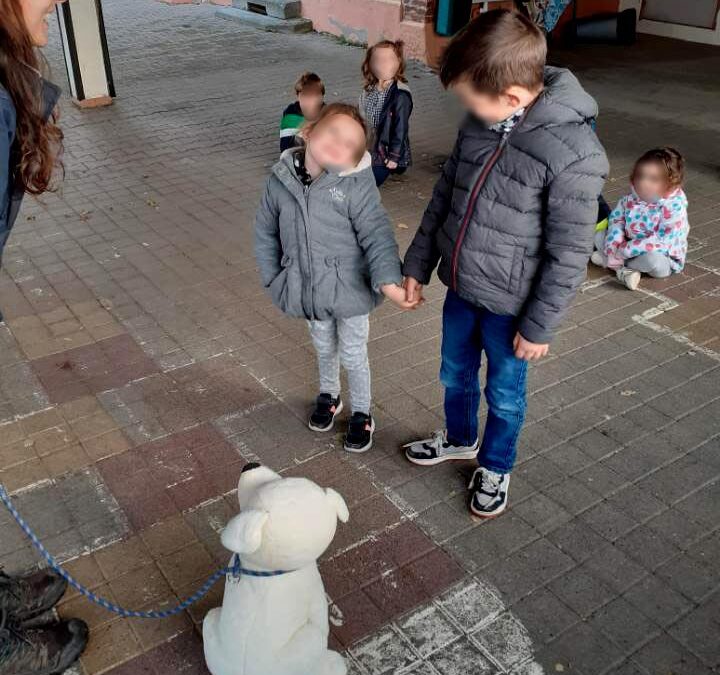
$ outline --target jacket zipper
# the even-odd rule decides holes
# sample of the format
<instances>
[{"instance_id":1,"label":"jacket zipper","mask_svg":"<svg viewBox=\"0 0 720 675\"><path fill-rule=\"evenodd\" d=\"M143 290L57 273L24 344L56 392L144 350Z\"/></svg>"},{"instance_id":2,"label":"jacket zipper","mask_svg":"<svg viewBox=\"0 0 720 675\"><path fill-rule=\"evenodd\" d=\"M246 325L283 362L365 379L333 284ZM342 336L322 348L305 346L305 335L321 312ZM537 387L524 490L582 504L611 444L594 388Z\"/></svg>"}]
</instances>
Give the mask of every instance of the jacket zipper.
<instances>
[{"instance_id":1,"label":"jacket zipper","mask_svg":"<svg viewBox=\"0 0 720 675\"><path fill-rule=\"evenodd\" d=\"M528 105L524 113L511 130L503 136L498 146L489 159L482 171L472 190L470 198L453 251L451 266L451 278L452 290L457 291L457 272L459 255L461 246L480 190L484 184L491 170L497 161L505 146L510 135L520 127L527 117L530 111L538 101L539 95Z\"/></svg>"},{"instance_id":2,"label":"jacket zipper","mask_svg":"<svg viewBox=\"0 0 720 675\"><path fill-rule=\"evenodd\" d=\"M468 204L455 245L453 249L451 268L451 284L452 290L457 291L457 274L459 254L480 189L483 187L491 170L497 161L506 143L507 134L500 142L481 172L472 190Z\"/></svg>"},{"instance_id":3,"label":"jacket zipper","mask_svg":"<svg viewBox=\"0 0 720 675\"><path fill-rule=\"evenodd\" d=\"M311 243L309 230L310 226L309 207L310 185L304 185L303 189L305 200L306 224L305 228L306 244L307 249L309 285L310 313L314 316L314 295L313 264L311 250Z\"/></svg>"}]
</instances>

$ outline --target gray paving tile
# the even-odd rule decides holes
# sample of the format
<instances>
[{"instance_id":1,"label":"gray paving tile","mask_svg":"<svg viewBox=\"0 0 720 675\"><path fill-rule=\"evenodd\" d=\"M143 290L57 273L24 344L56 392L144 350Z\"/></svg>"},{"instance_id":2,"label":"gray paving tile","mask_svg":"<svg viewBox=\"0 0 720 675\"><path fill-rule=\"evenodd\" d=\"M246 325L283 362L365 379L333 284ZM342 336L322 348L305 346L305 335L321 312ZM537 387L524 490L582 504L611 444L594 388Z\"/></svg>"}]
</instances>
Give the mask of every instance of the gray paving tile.
<instances>
[{"instance_id":1,"label":"gray paving tile","mask_svg":"<svg viewBox=\"0 0 720 675\"><path fill-rule=\"evenodd\" d=\"M708 668L717 669L720 664L720 642L717 638L720 626L713 621L709 621L707 613L701 609L697 609L681 619L678 623L672 626L668 631L681 645L688 649L704 663Z\"/></svg>"},{"instance_id":2,"label":"gray paving tile","mask_svg":"<svg viewBox=\"0 0 720 675\"><path fill-rule=\"evenodd\" d=\"M532 526L539 532L544 535L572 519L572 514L563 509L562 506L545 495L541 493L537 493L513 507L513 510L523 518L523 520Z\"/></svg>"},{"instance_id":3,"label":"gray paving tile","mask_svg":"<svg viewBox=\"0 0 720 675\"><path fill-rule=\"evenodd\" d=\"M499 564L487 567L483 572L483 576L489 579L501 592L503 597L509 604L513 604L517 601L575 565L573 560L545 539L539 539L528 546L507 558Z\"/></svg>"},{"instance_id":4,"label":"gray paving tile","mask_svg":"<svg viewBox=\"0 0 720 675\"><path fill-rule=\"evenodd\" d=\"M612 595L611 589L599 579L584 569L576 568L562 575L548 584L548 588L565 604L584 619L607 602Z\"/></svg>"},{"instance_id":5,"label":"gray paving tile","mask_svg":"<svg viewBox=\"0 0 720 675\"><path fill-rule=\"evenodd\" d=\"M654 570L660 565L680 552L678 547L655 530L642 525L619 538L615 543L616 547L650 571Z\"/></svg>"},{"instance_id":6,"label":"gray paving tile","mask_svg":"<svg viewBox=\"0 0 720 675\"><path fill-rule=\"evenodd\" d=\"M549 540L553 542L560 550L578 562L594 557L596 553L608 546L607 540L599 534L579 520L575 519L558 527L547 535Z\"/></svg>"},{"instance_id":7,"label":"gray paving tile","mask_svg":"<svg viewBox=\"0 0 720 675\"><path fill-rule=\"evenodd\" d=\"M492 564L498 559L510 554L539 536L537 532L520 518L511 512L503 516L503 520L489 521L447 542L448 549L457 553L468 565L470 569L482 569Z\"/></svg>"},{"instance_id":8,"label":"gray paving tile","mask_svg":"<svg viewBox=\"0 0 720 675\"><path fill-rule=\"evenodd\" d=\"M621 593L647 575L647 570L630 558L613 544L606 544L599 548L583 564L591 573L617 592Z\"/></svg>"},{"instance_id":9,"label":"gray paving tile","mask_svg":"<svg viewBox=\"0 0 720 675\"><path fill-rule=\"evenodd\" d=\"M644 614L662 627L665 627L677 621L692 608L693 604L679 593L673 590L666 584L653 575L649 575L641 580L624 594L625 599Z\"/></svg>"},{"instance_id":10,"label":"gray paving tile","mask_svg":"<svg viewBox=\"0 0 720 675\"><path fill-rule=\"evenodd\" d=\"M588 621L590 626L601 631L622 649L625 654L634 653L642 645L660 633L660 627L623 598L616 598L593 614Z\"/></svg>"},{"instance_id":11,"label":"gray paving tile","mask_svg":"<svg viewBox=\"0 0 720 675\"><path fill-rule=\"evenodd\" d=\"M585 523L609 541L614 541L630 530L635 526L635 522L621 511L614 507L605 500L591 507L581 515L580 521Z\"/></svg>"},{"instance_id":12,"label":"gray paving tile","mask_svg":"<svg viewBox=\"0 0 720 675\"><path fill-rule=\"evenodd\" d=\"M672 638L666 635L661 635L648 643L633 656L634 661L651 673L670 672L680 675L708 675L712 672L693 654Z\"/></svg>"},{"instance_id":13,"label":"gray paving tile","mask_svg":"<svg viewBox=\"0 0 720 675\"><path fill-rule=\"evenodd\" d=\"M594 630L586 623L577 623L538 653L536 658L545 668L547 672L560 672L581 673L585 675L596 675L607 672L613 672L613 668L619 665L624 658L620 648L598 631Z\"/></svg>"},{"instance_id":14,"label":"gray paving tile","mask_svg":"<svg viewBox=\"0 0 720 675\"><path fill-rule=\"evenodd\" d=\"M664 537L682 549L687 549L694 542L703 538L708 532L707 528L695 522L685 514L673 507L663 512L646 523L646 526L658 532Z\"/></svg>"},{"instance_id":15,"label":"gray paving tile","mask_svg":"<svg viewBox=\"0 0 720 675\"><path fill-rule=\"evenodd\" d=\"M523 623L533 637L536 645L554 640L571 626L580 621L580 617L546 588L539 588L528 595L513 605L513 612Z\"/></svg>"}]
</instances>

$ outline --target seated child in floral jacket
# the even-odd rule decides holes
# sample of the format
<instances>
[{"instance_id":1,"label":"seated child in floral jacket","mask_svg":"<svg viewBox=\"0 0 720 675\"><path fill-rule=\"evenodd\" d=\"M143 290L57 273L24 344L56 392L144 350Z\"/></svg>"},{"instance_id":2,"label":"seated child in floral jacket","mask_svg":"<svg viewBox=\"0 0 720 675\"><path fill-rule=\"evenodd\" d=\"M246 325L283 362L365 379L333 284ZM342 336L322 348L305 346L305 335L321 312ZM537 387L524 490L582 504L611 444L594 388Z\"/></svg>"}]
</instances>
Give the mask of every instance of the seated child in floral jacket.
<instances>
[{"instance_id":1,"label":"seated child in floral jacket","mask_svg":"<svg viewBox=\"0 0 720 675\"><path fill-rule=\"evenodd\" d=\"M631 176L631 193L622 197L609 217L607 232L600 230L596 233L596 249L591 259L594 264L615 270L619 281L632 291L638 288L642 272L659 279L683 270L687 249L687 239L689 228L687 213L687 199L682 189L684 173L684 159L676 149L666 147L650 150L637 160Z\"/></svg>"}]
</instances>

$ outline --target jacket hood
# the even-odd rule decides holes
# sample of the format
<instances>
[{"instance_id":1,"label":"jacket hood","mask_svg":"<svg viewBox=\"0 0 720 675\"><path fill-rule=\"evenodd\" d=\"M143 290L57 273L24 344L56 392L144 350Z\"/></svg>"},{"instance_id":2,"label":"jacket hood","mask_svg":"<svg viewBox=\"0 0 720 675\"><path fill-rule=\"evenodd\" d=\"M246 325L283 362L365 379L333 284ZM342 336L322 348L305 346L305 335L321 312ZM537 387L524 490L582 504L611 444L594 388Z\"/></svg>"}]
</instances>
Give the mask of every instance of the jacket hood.
<instances>
[{"instance_id":1,"label":"jacket hood","mask_svg":"<svg viewBox=\"0 0 720 675\"><path fill-rule=\"evenodd\" d=\"M356 166L339 172L334 170L325 170L329 176L346 177L361 173L363 171L371 169L372 163L370 154L366 151ZM282 153L279 160L273 168L273 172L276 174L281 167L288 169L295 175L295 170L293 164L293 157L296 152L304 151L304 148L293 147L286 150Z\"/></svg>"},{"instance_id":2,"label":"jacket hood","mask_svg":"<svg viewBox=\"0 0 720 675\"><path fill-rule=\"evenodd\" d=\"M686 209L688 205L688 200L682 188L678 188L674 190L666 196L652 202L648 202L640 198L633 186L631 186L631 196L635 202L648 206L678 206Z\"/></svg>"},{"instance_id":3,"label":"jacket hood","mask_svg":"<svg viewBox=\"0 0 720 675\"><path fill-rule=\"evenodd\" d=\"M594 98L584 90L577 78L567 69L548 66L545 70L544 89L535 103L529 111L525 122L522 126L525 130L541 126L554 126L571 123L582 123L596 117L598 113L598 107Z\"/></svg>"}]
</instances>

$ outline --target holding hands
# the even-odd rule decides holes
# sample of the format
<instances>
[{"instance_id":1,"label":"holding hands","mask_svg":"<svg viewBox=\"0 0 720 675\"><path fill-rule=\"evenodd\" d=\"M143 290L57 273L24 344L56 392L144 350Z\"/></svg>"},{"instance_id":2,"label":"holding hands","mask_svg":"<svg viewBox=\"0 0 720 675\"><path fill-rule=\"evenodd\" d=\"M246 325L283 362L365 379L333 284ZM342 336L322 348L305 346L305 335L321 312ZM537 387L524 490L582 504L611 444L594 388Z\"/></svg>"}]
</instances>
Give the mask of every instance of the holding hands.
<instances>
[{"instance_id":1,"label":"holding hands","mask_svg":"<svg viewBox=\"0 0 720 675\"><path fill-rule=\"evenodd\" d=\"M405 277L402 286L395 284L387 284L381 287L382 293L395 304L402 309L407 310L415 309L425 302L421 293L422 285L412 278Z\"/></svg>"},{"instance_id":2,"label":"holding hands","mask_svg":"<svg viewBox=\"0 0 720 675\"><path fill-rule=\"evenodd\" d=\"M402 286L395 284L387 284L381 287L381 290L385 297L389 299L401 309L406 310L416 309L422 301L422 299L413 301L408 300L406 289Z\"/></svg>"}]
</instances>

